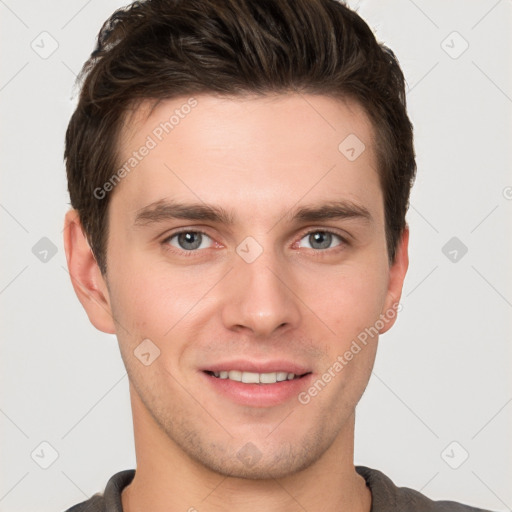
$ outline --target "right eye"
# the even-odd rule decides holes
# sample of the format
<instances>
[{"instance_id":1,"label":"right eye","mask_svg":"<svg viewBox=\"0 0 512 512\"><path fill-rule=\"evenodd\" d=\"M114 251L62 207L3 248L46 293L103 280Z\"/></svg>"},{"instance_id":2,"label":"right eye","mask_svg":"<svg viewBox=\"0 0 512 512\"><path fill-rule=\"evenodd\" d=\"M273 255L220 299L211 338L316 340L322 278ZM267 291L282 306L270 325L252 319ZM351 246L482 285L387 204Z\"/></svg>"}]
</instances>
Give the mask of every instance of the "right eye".
<instances>
[{"instance_id":1,"label":"right eye","mask_svg":"<svg viewBox=\"0 0 512 512\"><path fill-rule=\"evenodd\" d=\"M162 242L177 248L183 251L189 252L207 248L211 246L212 240L209 236L202 232L198 231L185 230L171 235Z\"/></svg>"}]
</instances>

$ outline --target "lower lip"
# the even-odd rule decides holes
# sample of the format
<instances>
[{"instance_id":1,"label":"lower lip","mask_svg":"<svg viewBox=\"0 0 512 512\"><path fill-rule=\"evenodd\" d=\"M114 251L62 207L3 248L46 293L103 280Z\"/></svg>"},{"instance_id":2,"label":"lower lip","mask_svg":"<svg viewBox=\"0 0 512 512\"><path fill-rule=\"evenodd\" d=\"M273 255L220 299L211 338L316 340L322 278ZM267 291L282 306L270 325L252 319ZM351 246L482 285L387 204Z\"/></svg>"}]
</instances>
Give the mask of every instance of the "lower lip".
<instances>
[{"instance_id":1,"label":"lower lip","mask_svg":"<svg viewBox=\"0 0 512 512\"><path fill-rule=\"evenodd\" d=\"M246 406L257 407L270 407L278 405L298 396L301 391L308 386L312 377L311 373L297 379L283 381L270 384L248 384L228 379L223 379L210 375L205 372L201 372L204 377L216 392L228 398L235 403Z\"/></svg>"}]
</instances>

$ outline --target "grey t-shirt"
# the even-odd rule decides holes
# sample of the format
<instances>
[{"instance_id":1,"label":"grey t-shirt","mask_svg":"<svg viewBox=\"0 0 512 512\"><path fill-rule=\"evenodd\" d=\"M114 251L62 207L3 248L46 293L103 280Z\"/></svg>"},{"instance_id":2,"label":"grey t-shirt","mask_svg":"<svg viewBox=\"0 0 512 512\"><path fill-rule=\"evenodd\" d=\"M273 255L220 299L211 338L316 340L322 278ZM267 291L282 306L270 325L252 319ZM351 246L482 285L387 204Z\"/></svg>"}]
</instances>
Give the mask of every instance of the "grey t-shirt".
<instances>
[{"instance_id":1,"label":"grey t-shirt","mask_svg":"<svg viewBox=\"0 0 512 512\"><path fill-rule=\"evenodd\" d=\"M380 471L362 466L356 466L356 470L366 481L372 495L372 501L371 512L491 512L489 511L450 501L433 501L417 491L407 488L395 486L391 480ZM65 512L123 512L121 498L121 491L131 483L135 475L135 469L117 472L110 479L103 494L97 493L87 500L70 508Z\"/></svg>"}]
</instances>

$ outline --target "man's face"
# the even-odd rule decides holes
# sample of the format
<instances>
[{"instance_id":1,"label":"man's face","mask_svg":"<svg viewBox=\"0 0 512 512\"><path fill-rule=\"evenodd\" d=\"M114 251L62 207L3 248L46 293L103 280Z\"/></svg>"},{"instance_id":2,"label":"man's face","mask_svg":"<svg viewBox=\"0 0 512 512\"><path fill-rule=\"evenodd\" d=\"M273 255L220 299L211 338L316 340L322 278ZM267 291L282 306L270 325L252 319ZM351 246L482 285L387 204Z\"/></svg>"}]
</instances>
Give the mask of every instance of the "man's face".
<instances>
[{"instance_id":1,"label":"man's face","mask_svg":"<svg viewBox=\"0 0 512 512\"><path fill-rule=\"evenodd\" d=\"M280 477L304 469L351 436L354 409L367 384L374 361L377 340L375 336L336 371L333 366L365 329L373 326L398 300L403 277L393 280L386 247L383 198L378 179L373 128L360 106L321 96L281 95L256 99L228 98L199 95L193 108L182 108L188 97L161 102L153 111L141 109L130 120L129 129L122 134L120 161L125 162L143 146L151 147L111 194L107 259L108 300L115 322L121 352L132 386L133 399L166 435L170 445L221 474L254 478ZM167 133L161 129L177 108L182 114ZM307 392L330 369L331 380L311 393ZM175 206L154 212L165 202ZM301 378L288 379L290 372Z\"/></svg>"}]
</instances>

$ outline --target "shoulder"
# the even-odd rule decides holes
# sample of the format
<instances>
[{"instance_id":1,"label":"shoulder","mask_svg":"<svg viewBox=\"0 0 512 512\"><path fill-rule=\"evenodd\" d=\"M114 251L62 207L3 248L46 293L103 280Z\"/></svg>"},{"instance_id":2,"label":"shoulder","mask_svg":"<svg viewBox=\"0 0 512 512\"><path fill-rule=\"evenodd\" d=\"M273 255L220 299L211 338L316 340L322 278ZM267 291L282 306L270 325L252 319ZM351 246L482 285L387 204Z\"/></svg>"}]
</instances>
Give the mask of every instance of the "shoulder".
<instances>
[{"instance_id":1,"label":"shoulder","mask_svg":"<svg viewBox=\"0 0 512 512\"><path fill-rule=\"evenodd\" d=\"M372 505L371 512L393 512L397 511L418 512L490 512L490 511L478 508L452 501L434 501L417 491L409 488L402 487L398 487L385 475L380 471L362 466L356 466L356 471L364 478L372 494Z\"/></svg>"},{"instance_id":2,"label":"shoulder","mask_svg":"<svg viewBox=\"0 0 512 512\"><path fill-rule=\"evenodd\" d=\"M101 493L97 493L87 500L77 504L66 510L65 512L102 512L105 510L104 505L104 498Z\"/></svg>"},{"instance_id":3,"label":"shoulder","mask_svg":"<svg viewBox=\"0 0 512 512\"><path fill-rule=\"evenodd\" d=\"M104 491L96 493L87 500L77 504L66 510L65 512L122 512L121 494L123 489L131 483L135 474L135 469L121 471L113 475L108 481Z\"/></svg>"}]
</instances>

